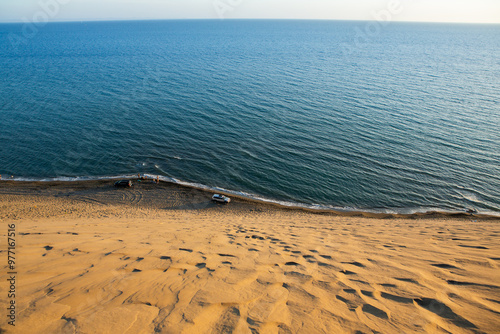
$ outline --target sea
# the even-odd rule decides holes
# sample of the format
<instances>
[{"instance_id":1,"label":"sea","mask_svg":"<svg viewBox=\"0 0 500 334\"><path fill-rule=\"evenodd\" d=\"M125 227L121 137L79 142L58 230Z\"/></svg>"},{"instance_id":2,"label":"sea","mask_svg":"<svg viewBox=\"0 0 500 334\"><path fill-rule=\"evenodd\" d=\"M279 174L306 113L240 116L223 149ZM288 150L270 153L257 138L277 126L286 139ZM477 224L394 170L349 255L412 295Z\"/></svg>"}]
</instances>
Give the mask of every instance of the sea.
<instances>
[{"instance_id":1,"label":"sea","mask_svg":"<svg viewBox=\"0 0 500 334\"><path fill-rule=\"evenodd\" d=\"M72 181L132 177L140 173L174 183L287 205L311 208L389 213L460 212L469 209L500 216L500 25L341 21L277 20L166 20L156 21L71 22L0 24L0 172L2 179L50 181L55 180Z\"/></svg>"}]
</instances>

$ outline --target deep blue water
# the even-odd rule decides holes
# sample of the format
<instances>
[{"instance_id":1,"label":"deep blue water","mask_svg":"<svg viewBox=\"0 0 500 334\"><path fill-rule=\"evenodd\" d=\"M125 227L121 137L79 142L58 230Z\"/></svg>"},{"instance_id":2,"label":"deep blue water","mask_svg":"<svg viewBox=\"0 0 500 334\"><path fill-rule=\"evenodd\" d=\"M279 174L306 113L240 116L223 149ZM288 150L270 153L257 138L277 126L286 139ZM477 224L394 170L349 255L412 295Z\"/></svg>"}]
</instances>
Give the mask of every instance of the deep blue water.
<instances>
[{"instance_id":1,"label":"deep blue water","mask_svg":"<svg viewBox=\"0 0 500 334\"><path fill-rule=\"evenodd\" d=\"M92 178L146 173L211 187L219 187L268 199L350 209L407 212L435 210L458 211L472 207L482 212L500 213L500 26L392 23L381 28L377 34L360 38L356 32L365 28L366 22L304 21L184 21L61 23L49 23L30 35L23 35L23 24L0 24L0 173L4 179L12 174L16 179Z\"/></svg>"}]
</instances>

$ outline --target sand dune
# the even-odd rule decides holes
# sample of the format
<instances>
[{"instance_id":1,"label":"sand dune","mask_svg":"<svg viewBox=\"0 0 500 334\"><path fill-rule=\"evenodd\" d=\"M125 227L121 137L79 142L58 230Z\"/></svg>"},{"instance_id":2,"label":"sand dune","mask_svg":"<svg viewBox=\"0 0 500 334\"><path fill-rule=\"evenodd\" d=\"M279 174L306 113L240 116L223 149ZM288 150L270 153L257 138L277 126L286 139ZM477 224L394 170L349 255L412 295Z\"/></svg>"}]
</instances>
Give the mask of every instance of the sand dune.
<instances>
[{"instance_id":1,"label":"sand dune","mask_svg":"<svg viewBox=\"0 0 500 334\"><path fill-rule=\"evenodd\" d=\"M229 206L210 204L209 195L201 191L143 183L130 190L112 189L109 180L91 184L16 185L0 183L0 220L17 225L17 318L15 328L7 324L7 318L2 314L0 325L2 331L20 333L422 333L500 333L500 220L469 218L383 219L339 216L281 209L237 200ZM0 297L3 311L9 300L5 292ZM2 278L2 291L7 291L7 282ZM1 237L5 241L7 231L4 226ZM8 272L4 260L1 273ZM6 258L5 247L1 257Z\"/></svg>"}]
</instances>

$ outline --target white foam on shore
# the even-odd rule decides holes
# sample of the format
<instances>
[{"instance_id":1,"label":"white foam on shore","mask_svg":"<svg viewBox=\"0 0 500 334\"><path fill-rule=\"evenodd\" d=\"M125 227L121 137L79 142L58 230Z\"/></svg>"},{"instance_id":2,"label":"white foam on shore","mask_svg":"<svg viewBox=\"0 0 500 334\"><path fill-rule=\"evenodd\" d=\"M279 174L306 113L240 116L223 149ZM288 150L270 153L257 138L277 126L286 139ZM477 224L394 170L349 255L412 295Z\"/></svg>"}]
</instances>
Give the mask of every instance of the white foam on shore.
<instances>
[{"instance_id":1,"label":"white foam on shore","mask_svg":"<svg viewBox=\"0 0 500 334\"><path fill-rule=\"evenodd\" d=\"M290 208L305 209L317 211L328 211L344 213L354 212L376 214L400 214L404 215L423 214L437 213L444 214L463 214L466 210L452 210L434 207L396 208L360 208L349 206L339 206L319 204L312 204L289 201L277 200L246 192L227 189L220 187L214 187L198 183L180 180L173 177L154 175L140 172L140 176L153 180L158 177L161 181L210 192L218 193L222 193L239 197L258 202L274 204L284 207ZM0 181L35 182L71 182L88 181L109 180L132 179L138 178L139 174L123 174L112 176L90 176L68 177L39 178L33 177L16 177L2 178ZM500 212L481 210L474 215L482 215L500 217Z\"/></svg>"}]
</instances>

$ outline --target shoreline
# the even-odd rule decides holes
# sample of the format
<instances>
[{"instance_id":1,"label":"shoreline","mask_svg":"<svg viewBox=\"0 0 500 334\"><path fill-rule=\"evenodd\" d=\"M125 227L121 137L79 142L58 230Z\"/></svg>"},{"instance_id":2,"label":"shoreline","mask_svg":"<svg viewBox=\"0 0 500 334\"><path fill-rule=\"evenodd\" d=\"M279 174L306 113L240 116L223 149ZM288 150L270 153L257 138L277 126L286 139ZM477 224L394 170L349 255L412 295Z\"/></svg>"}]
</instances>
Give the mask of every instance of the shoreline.
<instances>
[{"instance_id":1,"label":"shoreline","mask_svg":"<svg viewBox=\"0 0 500 334\"><path fill-rule=\"evenodd\" d=\"M154 176L146 174L141 179L136 176L127 175L112 177L94 178L86 180L80 180L72 178L62 179L21 180L17 179L0 179L0 195L14 191L21 195L55 196L54 190L57 189L57 195L62 197L66 190L65 196L71 199L71 189L78 189L87 191L91 197L93 191L102 191L104 187L106 191L119 190L133 190L148 184L155 184L155 188L148 188L148 192L156 189L180 189L193 192L199 202L206 196L206 203L197 203L199 208L206 207L210 202L210 196L214 193L219 193L232 197L232 203L228 205L232 207L239 204L252 205L258 207L272 208L280 210L288 210L347 217L361 217L381 219L390 219L400 218L405 219L438 218L459 218L479 220L493 220L500 219L500 214L471 213L456 211L438 211L434 210L410 213L385 212L339 209L319 207L301 203L284 202L241 194L237 192L219 188L211 188L207 186L192 184L176 180L172 181L161 176L159 184L154 183ZM130 179L135 185L130 189L115 189L113 185L115 181L121 179ZM112 199L107 202L105 198L103 204L127 204L126 202L118 203ZM161 191L156 195L161 196Z\"/></svg>"}]
</instances>

